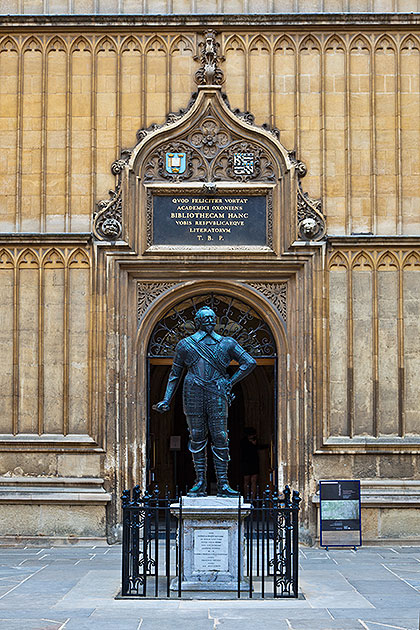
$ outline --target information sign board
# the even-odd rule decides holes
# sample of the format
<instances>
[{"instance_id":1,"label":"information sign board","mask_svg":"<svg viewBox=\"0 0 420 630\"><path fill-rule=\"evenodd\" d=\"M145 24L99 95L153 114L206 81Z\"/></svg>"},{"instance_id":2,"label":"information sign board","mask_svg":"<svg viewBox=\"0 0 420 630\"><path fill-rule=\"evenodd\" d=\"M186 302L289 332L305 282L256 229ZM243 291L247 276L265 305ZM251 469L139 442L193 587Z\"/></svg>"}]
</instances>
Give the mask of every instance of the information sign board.
<instances>
[{"instance_id":1,"label":"information sign board","mask_svg":"<svg viewBox=\"0 0 420 630\"><path fill-rule=\"evenodd\" d=\"M361 535L360 480L329 480L319 482L320 492L320 545L325 547L344 546L356 547L362 545Z\"/></svg>"}]
</instances>

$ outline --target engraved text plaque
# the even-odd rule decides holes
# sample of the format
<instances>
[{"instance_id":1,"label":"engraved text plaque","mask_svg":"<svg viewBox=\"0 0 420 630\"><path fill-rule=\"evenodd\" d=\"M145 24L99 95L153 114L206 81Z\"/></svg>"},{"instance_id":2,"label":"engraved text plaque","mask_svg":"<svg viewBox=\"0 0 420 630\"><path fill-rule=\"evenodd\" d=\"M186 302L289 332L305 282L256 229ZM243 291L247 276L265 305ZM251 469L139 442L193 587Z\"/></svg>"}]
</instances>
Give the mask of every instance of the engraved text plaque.
<instances>
[{"instance_id":1,"label":"engraved text plaque","mask_svg":"<svg viewBox=\"0 0 420 630\"><path fill-rule=\"evenodd\" d=\"M267 246L267 196L263 195L227 194L208 196L201 194L184 194L153 195L153 245L159 245L254 246Z\"/></svg>"}]
</instances>

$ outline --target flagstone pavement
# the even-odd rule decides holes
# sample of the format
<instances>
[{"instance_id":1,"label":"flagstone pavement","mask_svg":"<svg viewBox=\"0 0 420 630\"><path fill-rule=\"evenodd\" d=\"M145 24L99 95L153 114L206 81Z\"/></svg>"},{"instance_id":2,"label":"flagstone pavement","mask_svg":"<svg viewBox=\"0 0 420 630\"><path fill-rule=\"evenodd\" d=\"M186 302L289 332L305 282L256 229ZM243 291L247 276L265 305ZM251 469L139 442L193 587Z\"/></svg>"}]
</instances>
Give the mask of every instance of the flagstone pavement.
<instances>
[{"instance_id":1,"label":"flagstone pavement","mask_svg":"<svg viewBox=\"0 0 420 630\"><path fill-rule=\"evenodd\" d=\"M300 547L300 597L296 600L250 599L197 600L172 598L168 600L115 600L120 587L121 545L91 547L75 545L42 548L30 547L0 547L0 630L252 630L267 629L276 630L419 630L420 586L420 547L407 546L369 547L329 550Z\"/></svg>"}]
</instances>

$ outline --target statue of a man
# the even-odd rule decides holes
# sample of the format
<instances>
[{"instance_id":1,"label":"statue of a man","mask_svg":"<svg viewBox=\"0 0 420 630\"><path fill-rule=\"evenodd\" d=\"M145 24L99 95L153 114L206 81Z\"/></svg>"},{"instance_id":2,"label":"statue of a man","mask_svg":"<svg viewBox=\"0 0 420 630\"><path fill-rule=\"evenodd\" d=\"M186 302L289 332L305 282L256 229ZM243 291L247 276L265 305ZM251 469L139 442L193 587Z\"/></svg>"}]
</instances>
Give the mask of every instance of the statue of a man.
<instances>
[{"instance_id":1,"label":"statue of a man","mask_svg":"<svg viewBox=\"0 0 420 630\"><path fill-rule=\"evenodd\" d=\"M163 413L169 410L171 400L181 379L184 367L188 368L183 389L183 404L190 435L189 449L192 454L196 475L195 484L187 494L191 497L207 496L207 439L210 432L215 470L216 471L218 496L235 497L240 494L230 487L227 474L229 457L227 421L228 406L233 398L232 387L246 376L254 369L256 362L233 338L221 336L214 332L217 317L211 308L204 307L198 310L195 317L197 332L183 339L177 344L172 368L169 376L164 399L153 407L156 411ZM230 378L226 371L232 360L236 360L240 366Z\"/></svg>"}]
</instances>

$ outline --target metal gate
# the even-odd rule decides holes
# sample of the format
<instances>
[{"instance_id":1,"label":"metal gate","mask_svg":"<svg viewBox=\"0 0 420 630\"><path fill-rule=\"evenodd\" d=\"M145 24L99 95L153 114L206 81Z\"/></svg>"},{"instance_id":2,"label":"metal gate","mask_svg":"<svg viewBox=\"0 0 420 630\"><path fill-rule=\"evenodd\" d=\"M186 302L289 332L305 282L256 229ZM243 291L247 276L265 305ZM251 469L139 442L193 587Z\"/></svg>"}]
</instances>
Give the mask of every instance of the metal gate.
<instances>
[{"instance_id":1,"label":"metal gate","mask_svg":"<svg viewBox=\"0 0 420 630\"><path fill-rule=\"evenodd\" d=\"M132 491L126 490L122 496L123 525L122 562L122 585L120 597L141 598L166 598L187 596L182 590L182 497L170 497L168 492L161 493L157 487L141 496L140 486L136 486ZM238 569L236 597L263 598L298 598L298 517L300 500L299 493L286 486L282 493L267 488L261 495L249 501L250 507L239 497L237 504L238 532L238 550L244 549L244 576ZM244 579L248 587L243 590ZM176 503L178 507L170 507Z\"/></svg>"}]
</instances>

